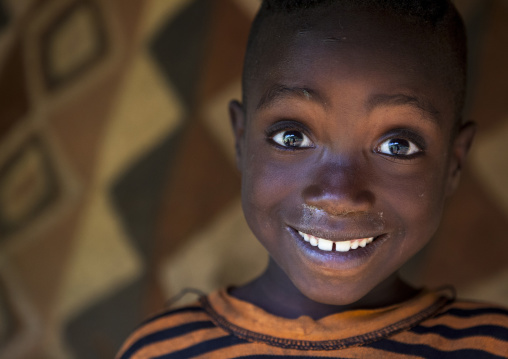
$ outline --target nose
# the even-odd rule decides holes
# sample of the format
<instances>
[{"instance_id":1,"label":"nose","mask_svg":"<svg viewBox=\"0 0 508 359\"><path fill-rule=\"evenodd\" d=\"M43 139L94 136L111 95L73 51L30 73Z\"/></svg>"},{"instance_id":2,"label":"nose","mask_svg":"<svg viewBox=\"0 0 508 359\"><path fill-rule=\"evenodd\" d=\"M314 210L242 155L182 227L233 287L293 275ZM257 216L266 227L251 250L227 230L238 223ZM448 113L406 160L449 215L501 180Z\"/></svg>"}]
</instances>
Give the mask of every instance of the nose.
<instances>
[{"instance_id":1,"label":"nose","mask_svg":"<svg viewBox=\"0 0 508 359\"><path fill-rule=\"evenodd\" d=\"M375 199L374 193L369 189L369 178L360 164L346 164L336 161L320 166L318 170L314 172L312 179L303 191L304 202L308 205L313 206L325 211L331 215L340 216L357 213L366 212L371 208L374 203Z\"/></svg>"}]
</instances>

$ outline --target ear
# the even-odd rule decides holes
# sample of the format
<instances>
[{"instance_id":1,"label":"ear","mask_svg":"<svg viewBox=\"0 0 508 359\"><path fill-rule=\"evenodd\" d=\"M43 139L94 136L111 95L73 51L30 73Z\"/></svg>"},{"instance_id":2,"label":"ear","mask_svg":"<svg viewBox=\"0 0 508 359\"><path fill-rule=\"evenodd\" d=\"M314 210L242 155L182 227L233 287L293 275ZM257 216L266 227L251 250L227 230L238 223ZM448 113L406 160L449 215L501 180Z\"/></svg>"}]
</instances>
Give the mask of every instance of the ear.
<instances>
[{"instance_id":1,"label":"ear","mask_svg":"<svg viewBox=\"0 0 508 359\"><path fill-rule=\"evenodd\" d=\"M451 157L449 167L448 185L447 192L447 196L451 195L455 191L458 186L463 167L474 137L476 132L476 124L472 122L467 122L461 126L453 141L451 151Z\"/></svg>"},{"instance_id":2,"label":"ear","mask_svg":"<svg viewBox=\"0 0 508 359\"><path fill-rule=\"evenodd\" d=\"M237 168L241 171L241 165L243 150L244 141L245 125L245 115L243 106L238 100L234 100L229 103L229 114L232 127L234 134L235 144L236 160Z\"/></svg>"}]
</instances>

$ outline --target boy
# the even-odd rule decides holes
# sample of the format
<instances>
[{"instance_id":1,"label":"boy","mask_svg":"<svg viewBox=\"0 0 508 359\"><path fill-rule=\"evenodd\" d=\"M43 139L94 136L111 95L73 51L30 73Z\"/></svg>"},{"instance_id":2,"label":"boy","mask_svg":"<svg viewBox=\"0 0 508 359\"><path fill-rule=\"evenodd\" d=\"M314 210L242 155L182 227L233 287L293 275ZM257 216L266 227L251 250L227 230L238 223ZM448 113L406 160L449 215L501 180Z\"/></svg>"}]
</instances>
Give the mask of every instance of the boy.
<instances>
[{"instance_id":1,"label":"boy","mask_svg":"<svg viewBox=\"0 0 508 359\"><path fill-rule=\"evenodd\" d=\"M428 242L437 229L446 198L455 190L474 132L473 124L461 121L465 84L465 37L462 21L453 6L447 0L303 0L297 1L265 0L254 22L248 44L243 79L243 104L233 101L229 108L236 140L237 163L242 175L242 204L249 227L271 255L267 269L259 278L241 287L224 289L203 297L194 305L169 311L146 322L127 341L117 358L219 358L306 357L367 358L440 357L449 358L500 358L508 356L508 310L455 300L447 291L416 290L399 279L396 271Z\"/></svg>"}]
</instances>

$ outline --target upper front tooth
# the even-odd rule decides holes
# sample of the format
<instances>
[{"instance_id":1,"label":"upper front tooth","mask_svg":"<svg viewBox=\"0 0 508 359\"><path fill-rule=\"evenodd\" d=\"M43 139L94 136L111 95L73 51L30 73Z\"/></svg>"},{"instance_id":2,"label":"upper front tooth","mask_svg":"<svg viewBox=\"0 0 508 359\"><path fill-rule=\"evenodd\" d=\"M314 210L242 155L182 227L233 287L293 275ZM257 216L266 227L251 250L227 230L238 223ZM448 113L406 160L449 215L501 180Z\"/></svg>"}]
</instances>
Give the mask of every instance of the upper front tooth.
<instances>
[{"instance_id":1,"label":"upper front tooth","mask_svg":"<svg viewBox=\"0 0 508 359\"><path fill-rule=\"evenodd\" d=\"M310 244L313 246L317 246L318 244L318 239L316 237L309 235Z\"/></svg>"},{"instance_id":2,"label":"upper front tooth","mask_svg":"<svg viewBox=\"0 0 508 359\"><path fill-rule=\"evenodd\" d=\"M298 233L302 236L305 241L308 242L310 241L309 236L308 234L304 233L299 231Z\"/></svg>"},{"instance_id":3,"label":"upper front tooth","mask_svg":"<svg viewBox=\"0 0 508 359\"><path fill-rule=\"evenodd\" d=\"M316 246L320 249L326 251L332 251L333 247L333 243L335 243L335 250L341 252L346 252L352 249L356 249L359 247L364 247L373 241L375 237L357 239L349 241L339 241L335 242L310 235L300 231L298 232L306 242L310 242L311 246Z\"/></svg>"},{"instance_id":4,"label":"upper front tooth","mask_svg":"<svg viewBox=\"0 0 508 359\"><path fill-rule=\"evenodd\" d=\"M326 240L321 238L319 238L318 243L318 248L325 251L331 251L333 247L333 241Z\"/></svg>"},{"instance_id":5,"label":"upper front tooth","mask_svg":"<svg viewBox=\"0 0 508 359\"><path fill-rule=\"evenodd\" d=\"M351 246L351 242L349 241L338 241L340 242L335 242L336 251L343 252L348 252Z\"/></svg>"}]
</instances>

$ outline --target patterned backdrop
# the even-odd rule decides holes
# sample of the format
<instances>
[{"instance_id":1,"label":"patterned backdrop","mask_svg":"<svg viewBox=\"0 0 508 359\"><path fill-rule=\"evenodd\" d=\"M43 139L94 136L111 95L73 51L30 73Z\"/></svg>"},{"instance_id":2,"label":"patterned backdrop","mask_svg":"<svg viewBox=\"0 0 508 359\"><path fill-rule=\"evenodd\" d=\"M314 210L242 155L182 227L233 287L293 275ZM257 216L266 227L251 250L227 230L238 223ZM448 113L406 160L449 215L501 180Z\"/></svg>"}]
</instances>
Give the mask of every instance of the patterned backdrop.
<instances>
[{"instance_id":1,"label":"patterned backdrop","mask_svg":"<svg viewBox=\"0 0 508 359\"><path fill-rule=\"evenodd\" d=\"M239 176L234 165L232 140L226 110L227 100L239 97L242 58L249 25L258 5L258 0L0 0L0 358L64 359L111 358L129 332L146 316L162 308L165 302L186 286L208 291L224 284L240 283L262 271L267 255L246 228L239 201ZM468 24L471 52L470 99L466 115L479 123L479 133L471 159L458 193L450 203L437 238L403 270L414 283L435 286L452 282L464 296L508 304L508 153L508 2L504 0L464 0L456 1Z\"/></svg>"}]
</instances>

